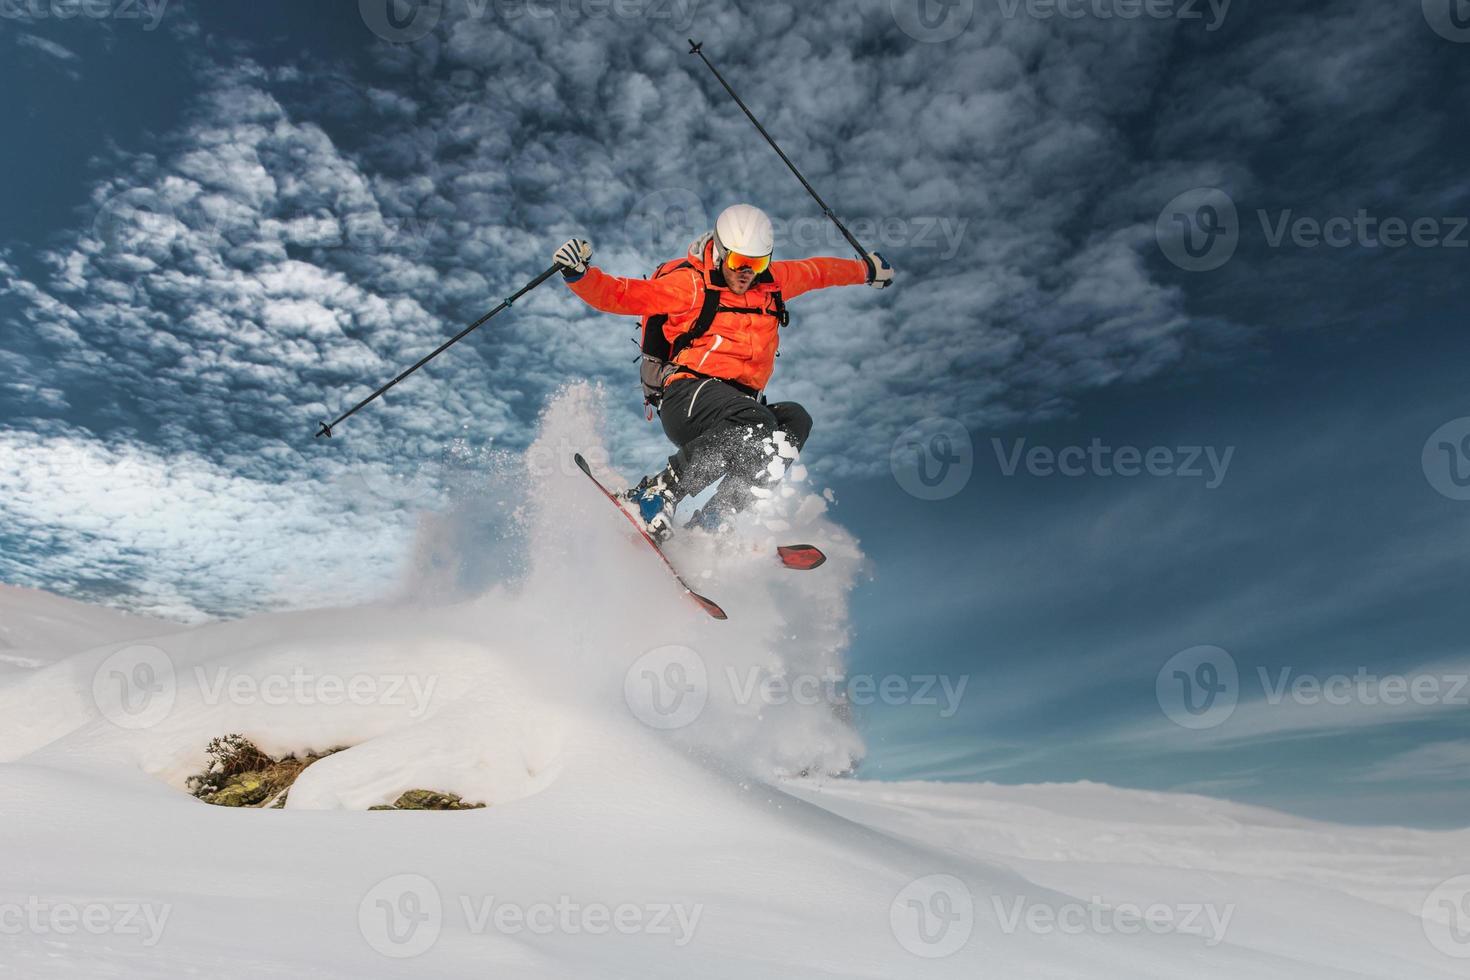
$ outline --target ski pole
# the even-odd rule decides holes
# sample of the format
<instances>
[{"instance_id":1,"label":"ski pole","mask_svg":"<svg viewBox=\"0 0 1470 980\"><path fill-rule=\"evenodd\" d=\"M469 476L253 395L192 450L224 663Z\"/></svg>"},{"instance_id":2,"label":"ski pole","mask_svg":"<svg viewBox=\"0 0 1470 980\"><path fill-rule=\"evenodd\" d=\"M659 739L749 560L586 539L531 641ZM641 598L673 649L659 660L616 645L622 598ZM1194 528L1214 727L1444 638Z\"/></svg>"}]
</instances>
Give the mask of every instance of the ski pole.
<instances>
[{"instance_id":1,"label":"ski pole","mask_svg":"<svg viewBox=\"0 0 1470 980\"><path fill-rule=\"evenodd\" d=\"M697 43L690 37L690 53L698 55L737 104L800 182L861 258L866 258L867 251L836 216L750 110L702 51L702 42Z\"/></svg>"},{"instance_id":2,"label":"ski pole","mask_svg":"<svg viewBox=\"0 0 1470 980\"><path fill-rule=\"evenodd\" d=\"M512 306L514 302L538 286L561 268L555 263L487 313L389 382L381 387L330 423L320 422L321 428L316 434L317 439L324 435L331 439L333 428L373 401L493 317Z\"/></svg>"}]
</instances>

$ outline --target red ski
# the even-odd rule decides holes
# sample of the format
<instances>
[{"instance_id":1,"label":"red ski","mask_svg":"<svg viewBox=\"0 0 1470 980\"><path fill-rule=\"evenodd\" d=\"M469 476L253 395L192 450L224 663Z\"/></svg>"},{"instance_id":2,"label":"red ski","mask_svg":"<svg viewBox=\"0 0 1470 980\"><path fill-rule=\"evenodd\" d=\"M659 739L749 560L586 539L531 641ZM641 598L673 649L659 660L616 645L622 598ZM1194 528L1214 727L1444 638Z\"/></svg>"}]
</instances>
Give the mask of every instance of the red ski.
<instances>
[{"instance_id":1,"label":"red ski","mask_svg":"<svg viewBox=\"0 0 1470 980\"><path fill-rule=\"evenodd\" d=\"M778 546L777 553L779 559L786 567L798 570L811 570L821 565L827 560L825 555L820 549L808 544Z\"/></svg>"},{"instance_id":2,"label":"red ski","mask_svg":"<svg viewBox=\"0 0 1470 980\"><path fill-rule=\"evenodd\" d=\"M579 453L574 455L575 463L603 494L633 526L643 540L647 542L663 562L685 593L709 615L718 620L727 620L727 615L717 603L692 589L669 560L658 543L647 532L640 522L624 507L620 498L598 479L583 456ZM816 568L826 561L826 556L815 546L804 544L777 547L777 557L786 567L798 570L808 570Z\"/></svg>"}]
</instances>

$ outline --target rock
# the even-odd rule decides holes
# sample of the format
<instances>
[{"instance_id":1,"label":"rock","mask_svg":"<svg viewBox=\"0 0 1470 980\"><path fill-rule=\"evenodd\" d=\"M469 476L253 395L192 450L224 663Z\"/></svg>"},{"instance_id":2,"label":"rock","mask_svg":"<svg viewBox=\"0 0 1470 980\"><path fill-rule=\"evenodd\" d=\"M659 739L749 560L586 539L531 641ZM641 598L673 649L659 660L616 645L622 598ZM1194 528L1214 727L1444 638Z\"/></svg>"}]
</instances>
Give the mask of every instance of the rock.
<instances>
[{"instance_id":1,"label":"rock","mask_svg":"<svg viewBox=\"0 0 1470 980\"><path fill-rule=\"evenodd\" d=\"M462 810L484 808L486 803L466 803L458 795L425 790L410 790L402 794L394 804L373 806L369 810Z\"/></svg>"},{"instance_id":2,"label":"rock","mask_svg":"<svg viewBox=\"0 0 1470 980\"><path fill-rule=\"evenodd\" d=\"M272 789L258 773L246 773L231 777L221 789L206 801L217 805L239 807L250 807L262 802L272 795Z\"/></svg>"}]
</instances>

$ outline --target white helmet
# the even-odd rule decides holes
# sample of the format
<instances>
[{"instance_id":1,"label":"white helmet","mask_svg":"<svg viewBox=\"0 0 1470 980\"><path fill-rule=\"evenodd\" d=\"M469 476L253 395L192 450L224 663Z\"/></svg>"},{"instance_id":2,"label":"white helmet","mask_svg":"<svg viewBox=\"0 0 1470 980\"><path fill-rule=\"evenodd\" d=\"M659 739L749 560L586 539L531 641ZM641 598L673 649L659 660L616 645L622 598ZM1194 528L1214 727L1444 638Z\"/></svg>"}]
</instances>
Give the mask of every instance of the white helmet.
<instances>
[{"instance_id":1,"label":"white helmet","mask_svg":"<svg viewBox=\"0 0 1470 980\"><path fill-rule=\"evenodd\" d=\"M715 228L715 244L722 254L731 251L753 257L771 255L774 250L774 232L771 220L761 209L749 204L736 204L725 209L718 217Z\"/></svg>"}]
</instances>

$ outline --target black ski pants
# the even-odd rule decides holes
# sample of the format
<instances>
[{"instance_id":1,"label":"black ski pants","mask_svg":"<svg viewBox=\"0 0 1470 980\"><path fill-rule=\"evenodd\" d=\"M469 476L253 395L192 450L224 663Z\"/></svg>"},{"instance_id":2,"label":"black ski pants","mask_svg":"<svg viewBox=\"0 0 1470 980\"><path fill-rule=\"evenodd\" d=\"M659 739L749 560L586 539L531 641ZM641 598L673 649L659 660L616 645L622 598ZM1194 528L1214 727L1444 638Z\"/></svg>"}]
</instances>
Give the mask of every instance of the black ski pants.
<instances>
[{"instance_id":1,"label":"black ski pants","mask_svg":"<svg viewBox=\"0 0 1470 980\"><path fill-rule=\"evenodd\" d=\"M668 461L682 497L698 494L723 476L724 480L709 504L718 513L743 509L752 499L751 489L774 482L769 466L776 454L774 436L777 431L785 432L786 441L799 451L805 444L812 430L812 417L796 402L765 404L744 390L715 378L679 378L666 386L660 406L661 421L667 437L680 448Z\"/></svg>"}]
</instances>

